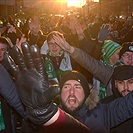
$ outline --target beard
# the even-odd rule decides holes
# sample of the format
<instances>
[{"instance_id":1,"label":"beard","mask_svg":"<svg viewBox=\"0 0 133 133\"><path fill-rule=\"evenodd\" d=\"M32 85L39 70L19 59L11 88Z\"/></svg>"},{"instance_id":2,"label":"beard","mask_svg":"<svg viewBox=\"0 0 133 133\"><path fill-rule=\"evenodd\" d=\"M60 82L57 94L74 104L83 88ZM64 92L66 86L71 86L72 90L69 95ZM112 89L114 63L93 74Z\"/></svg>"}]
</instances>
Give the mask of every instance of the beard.
<instances>
[{"instance_id":1,"label":"beard","mask_svg":"<svg viewBox=\"0 0 133 133\"><path fill-rule=\"evenodd\" d=\"M66 106L66 103L61 100L61 105L63 110L73 116L75 113L81 109L85 101L84 99L81 103L80 102L78 106L73 108L69 107Z\"/></svg>"},{"instance_id":2,"label":"beard","mask_svg":"<svg viewBox=\"0 0 133 133\"><path fill-rule=\"evenodd\" d=\"M124 96L131 92L130 90L124 90L123 91L122 90L120 94L122 95L120 96ZM126 93L126 94L125 95L125 93Z\"/></svg>"}]
</instances>

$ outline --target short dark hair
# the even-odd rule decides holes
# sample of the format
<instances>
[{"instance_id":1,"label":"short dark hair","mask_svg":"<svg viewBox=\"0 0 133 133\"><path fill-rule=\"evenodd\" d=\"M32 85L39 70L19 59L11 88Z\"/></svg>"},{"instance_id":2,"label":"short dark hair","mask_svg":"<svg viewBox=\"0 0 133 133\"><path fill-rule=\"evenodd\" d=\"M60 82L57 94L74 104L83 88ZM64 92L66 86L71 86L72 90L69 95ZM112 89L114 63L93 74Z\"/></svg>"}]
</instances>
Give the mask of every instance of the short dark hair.
<instances>
[{"instance_id":1,"label":"short dark hair","mask_svg":"<svg viewBox=\"0 0 133 133\"><path fill-rule=\"evenodd\" d=\"M0 37L0 43L7 44L5 45L9 46L9 43L6 37Z\"/></svg>"}]
</instances>

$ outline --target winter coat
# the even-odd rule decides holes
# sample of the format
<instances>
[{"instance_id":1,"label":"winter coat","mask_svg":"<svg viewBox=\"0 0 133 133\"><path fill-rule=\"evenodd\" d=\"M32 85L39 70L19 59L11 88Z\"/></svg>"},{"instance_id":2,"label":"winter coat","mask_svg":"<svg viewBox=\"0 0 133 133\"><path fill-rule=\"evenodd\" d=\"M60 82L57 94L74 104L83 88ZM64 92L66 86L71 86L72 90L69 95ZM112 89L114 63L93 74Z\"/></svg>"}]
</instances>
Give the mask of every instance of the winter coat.
<instances>
[{"instance_id":1,"label":"winter coat","mask_svg":"<svg viewBox=\"0 0 133 133\"><path fill-rule=\"evenodd\" d=\"M133 131L133 118L131 118L129 119L115 127L111 128L110 133L132 133ZM119 97L120 97L117 87L116 89L114 84L113 86L112 84L113 89L112 87L113 93L113 95L109 96L102 100L101 99L101 103L103 103L108 104L108 103L113 101Z\"/></svg>"},{"instance_id":2,"label":"winter coat","mask_svg":"<svg viewBox=\"0 0 133 133\"><path fill-rule=\"evenodd\" d=\"M133 102L132 97L133 99L133 90L132 92L127 95L127 96L120 98L117 99L108 104L103 104L99 103L99 105L93 110L92 110L90 114L86 114L82 119L84 118L84 121L79 120L95 133L109 133L111 128L119 124L132 117L133 117L133 111L132 113L133 105L132 107Z\"/></svg>"},{"instance_id":3,"label":"winter coat","mask_svg":"<svg viewBox=\"0 0 133 133\"><path fill-rule=\"evenodd\" d=\"M117 106L115 106L114 105L118 102L113 102L111 106L110 105L109 103L109 108L110 108L112 108L112 109L109 111L108 110L109 114L106 114L108 109L108 105L101 104L101 103L98 105L99 100L98 93L97 89L93 87L90 92L90 94L88 98L86 100L86 104L83 105L81 109L75 112L72 116L78 120L83 123L86 123L86 125L88 125L87 127L91 129L94 133L109 133L110 131L110 127L114 124L110 124L113 120L114 119L112 115L111 116L111 112L113 115L113 113L114 112L115 116L116 115L117 115L117 113L115 114L116 113L112 110L116 108L115 107L117 108ZM120 127L118 126L115 128L112 128L111 132L114 133L115 130L114 129L118 129L116 130L120 132L124 131L123 132L127 131L127 133L131 133L131 131L133 131L131 124L131 119L129 119L128 122L129 125L130 123L129 129L125 128L126 129L121 131L119 128L117 128L118 127ZM126 121L123 123L119 125L123 125L125 123L127 123L127 121ZM107 115L108 116L106 120L106 117L103 115ZM87 123L85 122L87 121L85 120L90 121ZM117 119L115 119L119 121L119 117L118 119ZM95 106L99 105L98 106L98 107ZM102 111L103 109L103 113ZM101 113L101 117L100 115ZM116 122L115 120L114 122ZM124 105L123 106L124 108ZM121 129L123 128L120 126L122 128ZM116 117L117 118L117 116Z\"/></svg>"},{"instance_id":4,"label":"winter coat","mask_svg":"<svg viewBox=\"0 0 133 133\"><path fill-rule=\"evenodd\" d=\"M79 121L83 123L85 125L80 124L79 122L75 120L69 115L65 113L64 112L63 116L61 112L59 116L55 123L48 126L45 127L45 129L47 128L48 133L52 133L53 131L57 133L73 133L74 131L80 133L86 133L90 132L88 130L84 130L84 125L90 129L94 133L109 133L111 128L116 126L128 119L133 117L133 90L132 92L127 95L127 96L120 98L117 99L108 104L103 104L99 103L93 110L89 111L88 111L80 117ZM44 126L43 127L44 129Z\"/></svg>"}]
</instances>

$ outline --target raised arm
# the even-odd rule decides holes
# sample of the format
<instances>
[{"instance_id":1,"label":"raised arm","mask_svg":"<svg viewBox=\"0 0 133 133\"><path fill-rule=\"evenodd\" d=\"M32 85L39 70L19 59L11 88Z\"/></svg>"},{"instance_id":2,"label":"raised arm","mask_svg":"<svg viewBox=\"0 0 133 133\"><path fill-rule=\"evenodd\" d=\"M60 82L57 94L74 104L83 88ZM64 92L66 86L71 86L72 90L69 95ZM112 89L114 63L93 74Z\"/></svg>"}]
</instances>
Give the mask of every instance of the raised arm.
<instances>
[{"instance_id":1,"label":"raised arm","mask_svg":"<svg viewBox=\"0 0 133 133\"><path fill-rule=\"evenodd\" d=\"M114 70L113 67L108 66L103 64L101 61L97 60L86 53L80 49L72 46L70 45L69 44L66 40L62 38L57 35L55 36L54 37L55 41L61 48L70 53L71 57L83 67L87 70L94 76L99 80L105 84L106 85L107 85L109 81L111 76L112 76L113 70Z\"/></svg>"}]
</instances>

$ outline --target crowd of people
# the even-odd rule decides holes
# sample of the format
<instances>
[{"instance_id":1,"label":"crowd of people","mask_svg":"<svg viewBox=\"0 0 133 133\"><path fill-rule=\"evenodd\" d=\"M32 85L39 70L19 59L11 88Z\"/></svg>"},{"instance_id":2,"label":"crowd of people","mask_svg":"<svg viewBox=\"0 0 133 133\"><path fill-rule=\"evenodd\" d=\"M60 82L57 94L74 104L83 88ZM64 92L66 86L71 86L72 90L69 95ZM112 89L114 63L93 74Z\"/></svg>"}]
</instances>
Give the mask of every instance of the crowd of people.
<instances>
[{"instance_id":1,"label":"crowd of people","mask_svg":"<svg viewBox=\"0 0 133 133\"><path fill-rule=\"evenodd\" d=\"M55 23L55 19L50 19L44 27L38 15L34 15L27 19L28 20L19 27L18 27L14 18L10 16L0 26L0 113L0 133L50 133L54 132L59 133L72 133L70 132L85 133L129 133L133 132L133 91L133 37L132 39L133 31L133 20L132 15L123 19L109 16L101 17L91 15L87 18L83 16L77 16L73 14L62 17ZM47 33L43 28L47 26Z\"/></svg>"}]
</instances>

